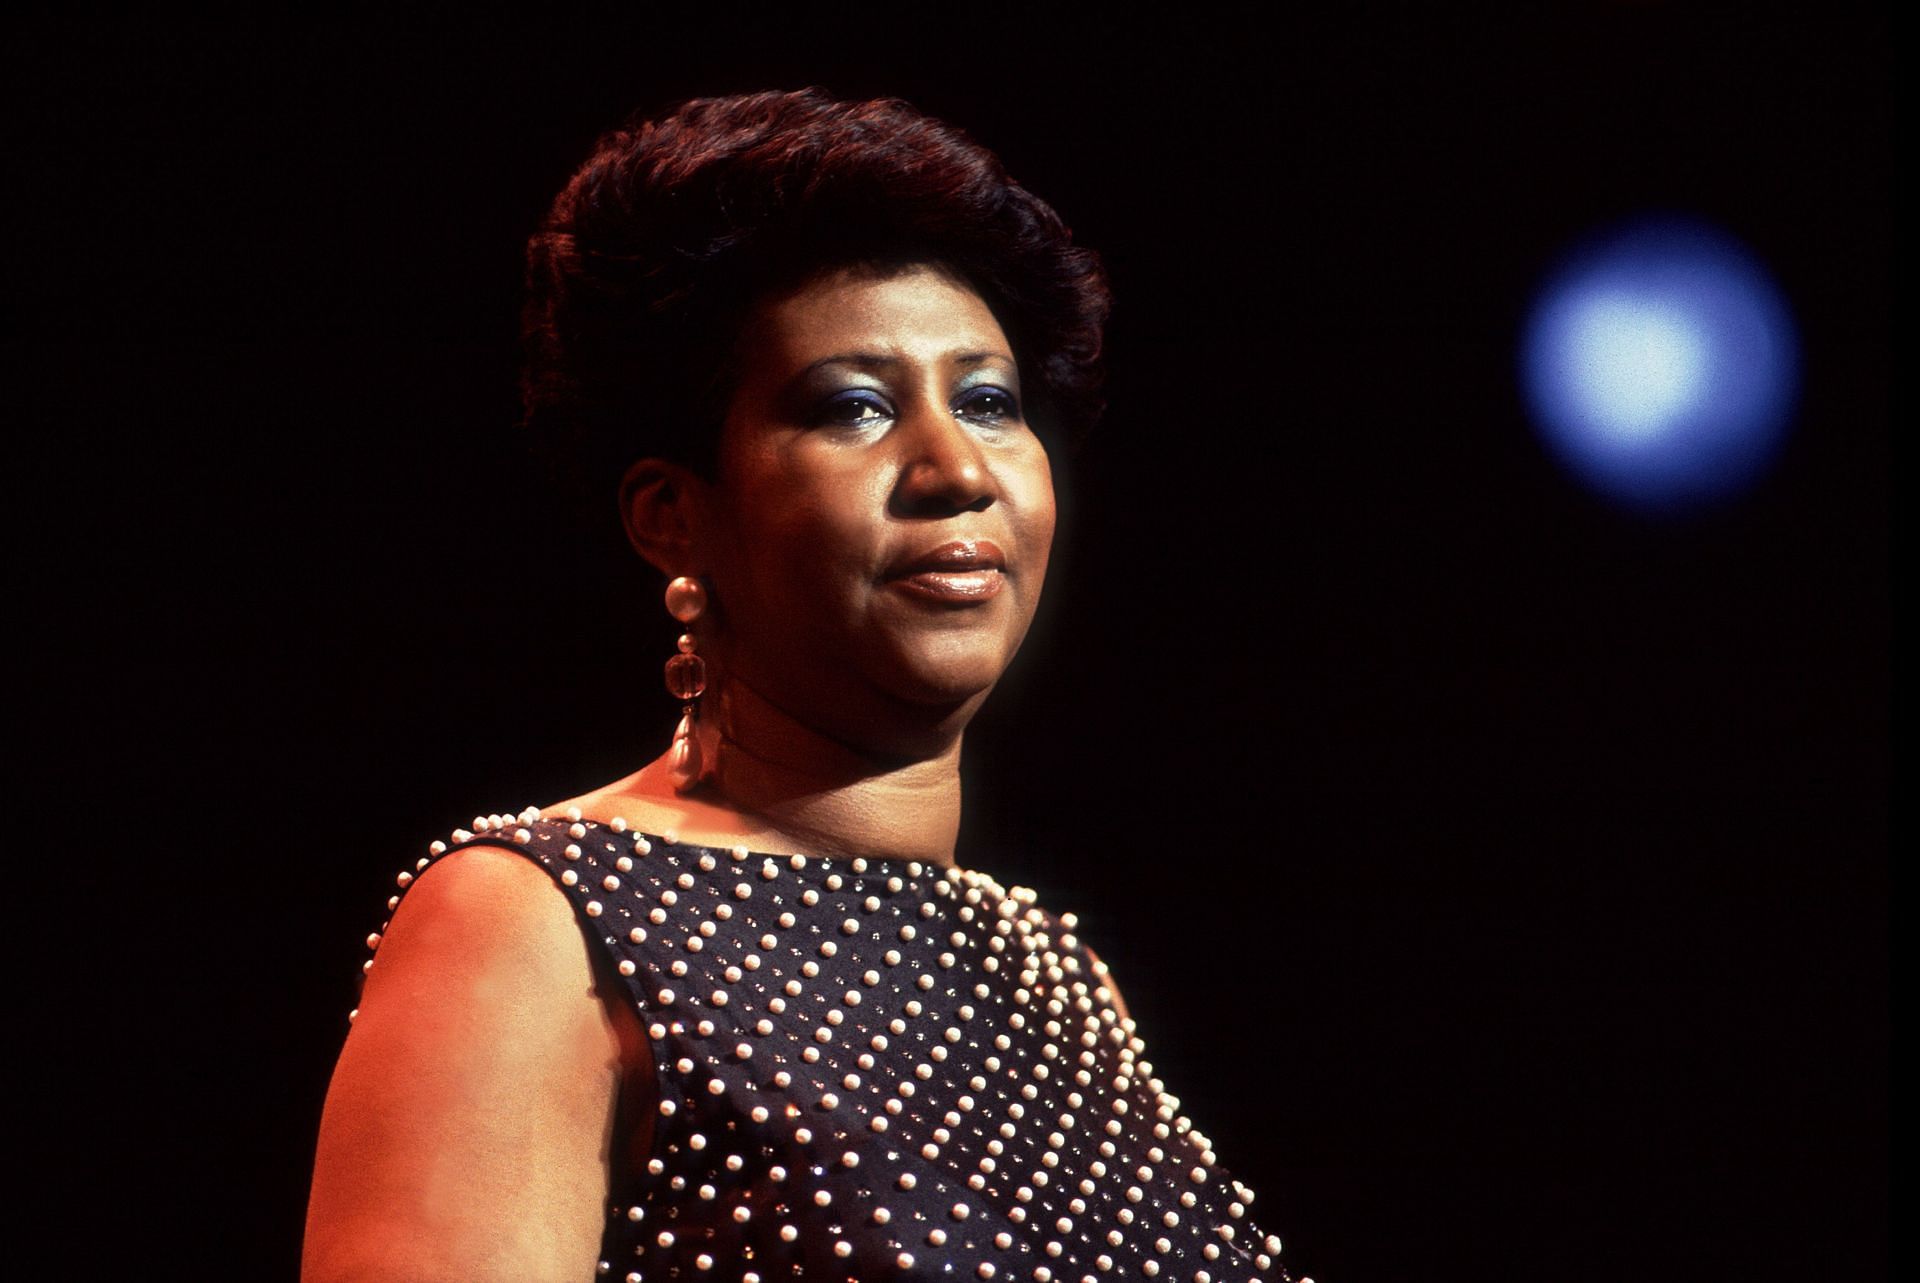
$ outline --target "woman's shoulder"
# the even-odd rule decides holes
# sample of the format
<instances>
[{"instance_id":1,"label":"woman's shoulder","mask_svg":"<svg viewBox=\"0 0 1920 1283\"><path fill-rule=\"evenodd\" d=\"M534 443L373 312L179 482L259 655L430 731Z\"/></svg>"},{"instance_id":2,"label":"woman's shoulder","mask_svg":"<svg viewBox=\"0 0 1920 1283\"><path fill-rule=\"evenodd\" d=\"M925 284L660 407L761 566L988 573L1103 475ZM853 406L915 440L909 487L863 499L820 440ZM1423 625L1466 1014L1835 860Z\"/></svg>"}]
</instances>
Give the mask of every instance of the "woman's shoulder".
<instances>
[{"instance_id":1,"label":"woman's shoulder","mask_svg":"<svg viewBox=\"0 0 1920 1283\"><path fill-rule=\"evenodd\" d=\"M595 995L608 996L592 933L583 933L579 897L563 894L576 879L560 851L580 852L567 841L567 824L546 821L531 809L520 814L481 816L429 845L424 855L398 874L385 921L370 937L360 1004L352 1014L357 1033L366 1022L367 1009L408 1010L419 1004L457 1001L469 1006L469 1017L511 1023L523 1033L591 1020Z\"/></svg>"},{"instance_id":2,"label":"woman's shoulder","mask_svg":"<svg viewBox=\"0 0 1920 1283\"><path fill-rule=\"evenodd\" d=\"M402 876L402 894L395 897L387 929L376 942L375 958L383 960L396 952L390 946L405 930L429 939L444 936L467 939L469 951L476 941L507 937L517 940L541 938L539 927L571 925L564 901L552 893L551 878L532 861L497 844L473 843L451 846Z\"/></svg>"},{"instance_id":3,"label":"woman's shoulder","mask_svg":"<svg viewBox=\"0 0 1920 1283\"><path fill-rule=\"evenodd\" d=\"M463 831L468 840L434 844L438 849L401 875L386 924L368 940L374 951L366 969L363 1007L398 971L445 979L493 972L517 977L516 990L540 983L543 977L556 989L571 986L589 960L566 899L555 894L552 877L533 860L498 843L477 841Z\"/></svg>"},{"instance_id":4,"label":"woman's shoulder","mask_svg":"<svg viewBox=\"0 0 1920 1283\"><path fill-rule=\"evenodd\" d=\"M385 925L373 935L354 1032L360 1033L370 1006L392 1017L431 1006L464 1010L460 1024L489 1023L498 1035L545 1039L549 1050L599 1062L610 1041L628 1039L634 1027L629 1003L597 932L584 929L594 907L570 892L578 881L572 863L583 855L572 839L585 833L578 822L546 820L532 809L517 814L482 816L429 845L426 855L399 875Z\"/></svg>"},{"instance_id":5,"label":"woman's shoulder","mask_svg":"<svg viewBox=\"0 0 1920 1283\"><path fill-rule=\"evenodd\" d=\"M493 1259L502 1278L576 1277L592 1267L601 1229L598 1208L610 1184L603 1142L613 1117L631 1036L616 1023L617 1008L598 999L594 961L563 897L536 864L494 843L454 841L403 873L387 925L374 936L361 999L329 1090L321 1130L305 1252L306 1278L473 1277L471 1261ZM500 1153L520 1154L525 1161L502 1167Z\"/></svg>"},{"instance_id":6,"label":"woman's shoulder","mask_svg":"<svg viewBox=\"0 0 1920 1283\"><path fill-rule=\"evenodd\" d=\"M568 834L580 825L545 820L532 808L517 814L480 816L429 845L425 854L397 876L385 923L370 938L360 1005L353 1014L355 1036L365 1034L370 1012L381 1020L398 1020L415 1036L417 1014L426 1010L462 1012L455 1025L486 1024L497 1037L528 1038L558 1052L570 1044L597 1060L609 1031L609 1016L617 1026L625 1008L593 932L584 930L581 897L567 893L577 880L565 854L581 855Z\"/></svg>"}]
</instances>

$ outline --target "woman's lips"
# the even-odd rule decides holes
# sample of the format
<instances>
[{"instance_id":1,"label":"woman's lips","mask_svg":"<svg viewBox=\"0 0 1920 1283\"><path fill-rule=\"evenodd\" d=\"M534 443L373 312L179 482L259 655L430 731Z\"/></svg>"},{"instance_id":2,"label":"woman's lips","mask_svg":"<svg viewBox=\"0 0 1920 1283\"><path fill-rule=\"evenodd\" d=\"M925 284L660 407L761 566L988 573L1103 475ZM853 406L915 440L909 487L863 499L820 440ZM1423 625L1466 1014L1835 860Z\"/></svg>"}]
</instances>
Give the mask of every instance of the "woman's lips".
<instances>
[{"instance_id":1,"label":"woman's lips","mask_svg":"<svg viewBox=\"0 0 1920 1283\"><path fill-rule=\"evenodd\" d=\"M909 593L940 602L969 603L990 599L1001 591L1005 582L1001 572L994 568L976 571L956 572L921 572L889 582Z\"/></svg>"},{"instance_id":2,"label":"woman's lips","mask_svg":"<svg viewBox=\"0 0 1920 1283\"><path fill-rule=\"evenodd\" d=\"M1005 587L1004 555L998 546L987 540L955 540L903 559L888 570L887 582L911 595L942 604L971 604L991 599Z\"/></svg>"}]
</instances>

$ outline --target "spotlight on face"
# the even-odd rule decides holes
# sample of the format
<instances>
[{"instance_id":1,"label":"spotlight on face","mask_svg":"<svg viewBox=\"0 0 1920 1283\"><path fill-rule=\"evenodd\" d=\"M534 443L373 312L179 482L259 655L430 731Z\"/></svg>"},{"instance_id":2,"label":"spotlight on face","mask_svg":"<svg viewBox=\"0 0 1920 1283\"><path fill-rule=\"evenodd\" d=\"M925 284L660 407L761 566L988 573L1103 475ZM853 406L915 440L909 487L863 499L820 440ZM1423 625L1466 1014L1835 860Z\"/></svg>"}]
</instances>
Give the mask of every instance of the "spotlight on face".
<instances>
[{"instance_id":1,"label":"spotlight on face","mask_svg":"<svg viewBox=\"0 0 1920 1283\"><path fill-rule=\"evenodd\" d=\"M1604 234L1572 253L1540 291L1524 331L1521 359L1522 387L1542 438L1564 465L1593 490L1627 506L1650 511L1686 510L1735 496L1758 478L1772 460L1788 426L1797 376L1796 341L1786 304L1758 262L1731 237L1704 223L1678 219L1641 220Z\"/></svg>"}]
</instances>

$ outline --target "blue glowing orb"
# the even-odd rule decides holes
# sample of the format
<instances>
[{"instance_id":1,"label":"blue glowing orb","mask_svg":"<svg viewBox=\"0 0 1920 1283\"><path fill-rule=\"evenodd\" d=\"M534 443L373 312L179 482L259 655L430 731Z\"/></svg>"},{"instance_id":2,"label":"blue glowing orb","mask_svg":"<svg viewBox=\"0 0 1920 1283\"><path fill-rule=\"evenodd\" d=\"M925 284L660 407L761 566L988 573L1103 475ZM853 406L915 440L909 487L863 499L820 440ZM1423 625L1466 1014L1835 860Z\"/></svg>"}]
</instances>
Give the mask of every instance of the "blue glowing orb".
<instances>
[{"instance_id":1,"label":"blue glowing orb","mask_svg":"<svg viewBox=\"0 0 1920 1283\"><path fill-rule=\"evenodd\" d=\"M1527 322L1522 351L1522 383L1536 423L1549 447L1581 480L1608 497L1644 509L1681 509L1732 496L1757 478L1776 454L1791 415L1798 367L1795 334L1785 302L1757 261L1729 236L1696 221L1639 221L1600 238L1572 255L1543 289Z\"/></svg>"}]
</instances>

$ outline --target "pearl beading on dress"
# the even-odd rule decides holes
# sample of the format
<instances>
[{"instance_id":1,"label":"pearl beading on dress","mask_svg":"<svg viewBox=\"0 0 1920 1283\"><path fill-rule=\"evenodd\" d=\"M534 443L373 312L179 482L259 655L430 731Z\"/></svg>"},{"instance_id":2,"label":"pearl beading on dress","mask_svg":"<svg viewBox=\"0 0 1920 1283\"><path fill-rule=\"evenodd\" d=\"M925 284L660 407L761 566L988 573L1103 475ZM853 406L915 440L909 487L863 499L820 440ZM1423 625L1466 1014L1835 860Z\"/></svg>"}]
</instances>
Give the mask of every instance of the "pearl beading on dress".
<instances>
[{"instance_id":1,"label":"pearl beading on dress","mask_svg":"<svg viewBox=\"0 0 1920 1283\"><path fill-rule=\"evenodd\" d=\"M613 964L649 1036L660 1087L651 1153L636 1189L618 1191L601 1248L600 1275L635 1283L673 1278L768 1283L777 1278L953 1277L1081 1283L1128 1277L1197 1283L1288 1281L1278 1242L1248 1219L1253 1193L1219 1169L1212 1146L1156 1076L1132 1021L1118 1012L1103 964L1075 938L1076 918L1039 909L1033 892L969 871L900 861L767 855L689 845L632 831L623 821L548 820L534 810L481 817L399 875L390 915L420 872L455 848L480 843L518 850L549 871Z\"/></svg>"}]
</instances>

